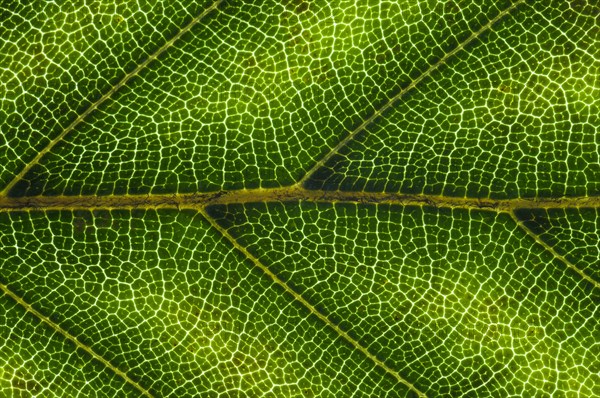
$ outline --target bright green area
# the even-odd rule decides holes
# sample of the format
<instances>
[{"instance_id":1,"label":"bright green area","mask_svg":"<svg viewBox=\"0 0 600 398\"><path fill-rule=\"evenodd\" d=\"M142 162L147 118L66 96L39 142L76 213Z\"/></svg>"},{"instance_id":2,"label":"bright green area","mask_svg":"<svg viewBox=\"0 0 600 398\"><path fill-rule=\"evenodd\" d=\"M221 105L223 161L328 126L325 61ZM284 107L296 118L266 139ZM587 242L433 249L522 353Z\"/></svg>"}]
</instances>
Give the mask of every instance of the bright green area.
<instances>
[{"instance_id":1,"label":"bright green area","mask_svg":"<svg viewBox=\"0 0 600 398\"><path fill-rule=\"evenodd\" d=\"M1 282L115 366L145 387L154 397L229 396L307 397L373 396L406 396L408 389L344 341L225 242L223 237L194 212L160 211L66 212L0 213L0 254ZM31 334L19 326L33 321L14 323L4 322L0 341L8 341L8 354L19 349L13 339L18 338L31 357L49 358L53 354L68 358L70 350L51 347L65 343L50 332ZM27 375L22 376L34 386L44 386L51 373L40 375L48 365L45 360L31 362L31 358L23 356L10 359L10 367L20 367L27 361ZM13 314L2 310L0 320ZM65 365L64 373L72 371Z\"/></svg>"},{"instance_id":2,"label":"bright green area","mask_svg":"<svg viewBox=\"0 0 600 398\"><path fill-rule=\"evenodd\" d=\"M522 6L442 66L401 99L390 111L331 158L306 184L313 188L435 194L459 196L505 198L545 196L600 195L600 26L598 22L598 6L579 1L533 1L531 6Z\"/></svg>"},{"instance_id":3,"label":"bright green area","mask_svg":"<svg viewBox=\"0 0 600 398\"><path fill-rule=\"evenodd\" d=\"M185 25L205 9L207 0L189 2L184 0L169 1L145 0L112 1L100 0L33 0L29 1L4 1L0 3L0 191L42 149L79 115L140 63L173 36Z\"/></svg>"},{"instance_id":4,"label":"bright green area","mask_svg":"<svg viewBox=\"0 0 600 398\"><path fill-rule=\"evenodd\" d=\"M600 209L583 208L581 209L525 209L515 212L522 222L552 248L580 269L600 283Z\"/></svg>"},{"instance_id":5,"label":"bright green area","mask_svg":"<svg viewBox=\"0 0 600 398\"><path fill-rule=\"evenodd\" d=\"M504 397L513 396L591 396L598 392L600 381L600 327L598 291L578 275L556 260L521 229L508 215L476 211L346 204L271 203L212 207L209 213L266 266L379 358L431 397L456 396Z\"/></svg>"},{"instance_id":6,"label":"bright green area","mask_svg":"<svg viewBox=\"0 0 600 398\"><path fill-rule=\"evenodd\" d=\"M13 398L44 397L110 397L139 396L140 394L112 371L83 351L75 349L75 345L60 334L48 327L7 296L0 296L0 396Z\"/></svg>"},{"instance_id":7,"label":"bright green area","mask_svg":"<svg viewBox=\"0 0 600 398\"><path fill-rule=\"evenodd\" d=\"M466 1L445 4L429 1L371 1L357 3L349 0L323 1L269 1L256 2L226 1L219 9L197 25L157 61L144 69L136 79L117 93L42 160L13 191L13 195L62 194L135 194L165 192L189 192L289 185L296 181L334 145L395 94L509 5L507 1L492 2Z\"/></svg>"}]
</instances>

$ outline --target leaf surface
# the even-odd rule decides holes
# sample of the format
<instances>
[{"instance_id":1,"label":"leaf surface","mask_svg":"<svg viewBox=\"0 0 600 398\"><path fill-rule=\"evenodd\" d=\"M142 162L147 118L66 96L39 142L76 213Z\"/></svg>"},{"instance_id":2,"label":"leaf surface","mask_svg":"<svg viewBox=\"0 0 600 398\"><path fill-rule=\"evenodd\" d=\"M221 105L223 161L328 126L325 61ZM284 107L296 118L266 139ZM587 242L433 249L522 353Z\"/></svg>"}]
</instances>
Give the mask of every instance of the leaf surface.
<instances>
[{"instance_id":1,"label":"leaf surface","mask_svg":"<svg viewBox=\"0 0 600 398\"><path fill-rule=\"evenodd\" d=\"M600 82L597 77L600 70L600 34L596 8L579 9L568 2L556 3L556 10L541 1L520 7L426 78L413 90L405 94L399 104L369 126L335 154L306 182L310 188L401 192L456 196L507 198L525 197L596 196L600 193L600 169L598 133L600 109Z\"/></svg>"},{"instance_id":2,"label":"leaf surface","mask_svg":"<svg viewBox=\"0 0 600 398\"><path fill-rule=\"evenodd\" d=\"M143 385L150 396L195 396L209 393L228 395L240 390L249 395L296 396L306 395L333 396L333 392L349 396L356 390L383 396L391 391L402 394L407 388L347 344L329 328L255 268L196 212L169 210L103 211L3 213L0 222L5 233L0 237L7 245L2 251L4 279L9 281L7 288L42 313L51 314L54 323L78 338L80 345L91 346L96 354ZM114 389L108 384L102 386L102 394L110 395ZM5 329L18 337L24 330L11 330L8 322ZM117 393L125 396L127 391L122 387ZM38 379L41 388L51 388Z\"/></svg>"},{"instance_id":3,"label":"leaf surface","mask_svg":"<svg viewBox=\"0 0 600 398\"><path fill-rule=\"evenodd\" d=\"M509 216L487 212L410 207L339 204L239 204L208 209L210 213L262 262L308 300L313 303L372 352L433 396L452 395L510 396L522 394L534 395L538 392L592 395L592 389L600 380L593 371L597 357L587 352L586 336L599 329L598 319L579 317L581 313L593 314L597 307L597 297L576 272L565 272L564 267L517 226ZM590 372L581 373L580 366ZM552 361L552 370L546 366Z\"/></svg>"},{"instance_id":4,"label":"leaf surface","mask_svg":"<svg viewBox=\"0 0 600 398\"><path fill-rule=\"evenodd\" d=\"M199 191L292 185L348 131L354 128L447 53L458 47L470 34L503 12L509 5L503 2L481 6L475 1L466 2L460 14L435 2L391 4L373 1L359 6L353 1L339 1L308 5L309 2L228 2L190 30L154 63L145 68L128 86L99 106L97 110L71 132L20 181L13 191L15 195L131 194Z\"/></svg>"},{"instance_id":5,"label":"leaf surface","mask_svg":"<svg viewBox=\"0 0 600 398\"><path fill-rule=\"evenodd\" d=\"M112 93L122 79L132 73L184 26L188 24L207 7L208 1L173 1L166 3L148 0L118 2L97 0L91 1L80 0L52 2L37 0L28 2L0 2L1 23L0 28L0 126L2 133L0 137L0 188L4 186L59 135L96 103Z\"/></svg>"},{"instance_id":6,"label":"leaf surface","mask_svg":"<svg viewBox=\"0 0 600 398\"><path fill-rule=\"evenodd\" d=\"M600 8L593 0L413 1L181 1L38 0L25 4L0 2L0 383L0 396L292 397L600 396L600 215L600 143Z\"/></svg>"}]
</instances>

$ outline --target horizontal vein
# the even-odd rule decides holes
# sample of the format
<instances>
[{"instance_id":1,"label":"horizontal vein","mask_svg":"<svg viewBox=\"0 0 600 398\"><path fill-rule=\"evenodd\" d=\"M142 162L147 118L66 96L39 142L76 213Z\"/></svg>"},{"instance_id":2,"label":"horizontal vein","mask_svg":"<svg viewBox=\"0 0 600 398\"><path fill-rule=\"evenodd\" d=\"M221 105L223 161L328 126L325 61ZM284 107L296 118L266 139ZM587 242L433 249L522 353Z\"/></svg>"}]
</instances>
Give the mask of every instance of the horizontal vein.
<instances>
[{"instance_id":1,"label":"horizontal vein","mask_svg":"<svg viewBox=\"0 0 600 398\"><path fill-rule=\"evenodd\" d=\"M88 116L117 91L126 84L141 71L168 49L180 38L208 14L213 10L218 7L223 0L217 0L209 7L185 26L175 35L135 68L124 76L120 81L113 86L95 102L93 103L44 148L26 165L4 189L0 194L0 196L6 195L14 186L19 181L26 175L28 171L40 161L44 155L50 151L59 142Z\"/></svg>"},{"instance_id":2,"label":"horizontal vein","mask_svg":"<svg viewBox=\"0 0 600 398\"><path fill-rule=\"evenodd\" d=\"M350 141L360 132L373 122L405 95L413 89L422 81L443 65L453 56L488 30L498 21L508 14L520 4L526 0L518 0L509 7L502 11L477 31L472 33L466 40L462 42L455 48L448 52L441 58L415 79L404 89L400 91L353 130L321 159L303 176L298 183L300 185L304 184L316 171L326 164L328 160Z\"/></svg>"},{"instance_id":3,"label":"horizontal vein","mask_svg":"<svg viewBox=\"0 0 600 398\"><path fill-rule=\"evenodd\" d=\"M517 209L530 208L600 208L600 196L587 197L535 198L500 199L453 197L434 195L375 192L357 192L310 190L297 186L280 188L226 191L202 193L180 194L125 195L119 196L64 196L0 197L0 212L19 210L65 210L88 209L182 208L201 209L209 205L224 204L239 204L257 202L302 201L333 203L334 202L415 206L492 210L500 212L509 212Z\"/></svg>"},{"instance_id":4,"label":"horizontal vein","mask_svg":"<svg viewBox=\"0 0 600 398\"><path fill-rule=\"evenodd\" d=\"M116 374L122 378L128 383L132 385L146 397L152 397L148 390L144 389L140 384L133 380L124 372L120 370L103 357L98 354L88 346L82 343L74 336L57 324L34 308L28 303L12 291L4 284L0 283L0 290L19 304L28 312L32 314L50 327L73 343L74 343L76 347L88 353L95 359L111 370Z\"/></svg>"},{"instance_id":5,"label":"horizontal vein","mask_svg":"<svg viewBox=\"0 0 600 398\"><path fill-rule=\"evenodd\" d=\"M239 244L235 238L203 210L201 210L202 215L210 222L212 226L222 234L230 243L250 260L263 272L306 308L356 349L373 361L377 365L393 376L400 382L416 393L420 397L427 397L424 393L419 390L411 383L403 378L399 373L388 366L374 355L370 353L367 349L356 340L350 336L337 325L329 320L327 316L319 311L302 296L292 289L266 266L263 264L243 246Z\"/></svg>"},{"instance_id":6,"label":"horizontal vein","mask_svg":"<svg viewBox=\"0 0 600 398\"><path fill-rule=\"evenodd\" d=\"M582 270L568 260L563 256L557 252L554 248L546 243L540 236L536 234L521 221L513 212L509 212L511 216L518 226L531 237L546 250L551 253L554 257L581 276L582 278L590 283L597 288L600 288L600 283L588 275Z\"/></svg>"}]
</instances>

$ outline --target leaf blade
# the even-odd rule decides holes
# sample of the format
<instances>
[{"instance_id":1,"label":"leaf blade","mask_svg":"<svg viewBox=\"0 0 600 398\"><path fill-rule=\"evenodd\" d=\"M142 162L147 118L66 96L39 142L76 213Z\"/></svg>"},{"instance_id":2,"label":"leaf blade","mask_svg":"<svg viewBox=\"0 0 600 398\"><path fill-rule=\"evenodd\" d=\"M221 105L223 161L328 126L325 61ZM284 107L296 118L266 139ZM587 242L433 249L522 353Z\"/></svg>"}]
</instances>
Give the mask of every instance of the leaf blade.
<instances>
[{"instance_id":1,"label":"leaf blade","mask_svg":"<svg viewBox=\"0 0 600 398\"><path fill-rule=\"evenodd\" d=\"M490 198L597 196L600 191L600 165L596 137L600 111L598 78L597 45L593 51L586 41L596 42L596 23L590 11L577 15L566 2L556 2L548 11L548 4L537 3L520 7L515 15L500 21L496 28L427 79L384 117L338 151L305 185L312 189L385 192ZM567 15L581 23L569 26Z\"/></svg>"},{"instance_id":2,"label":"leaf blade","mask_svg":"<svg viewBox=\"0 0 600 398\"><path fill-rule=\"evenodd\" d=\"M194 28L150 69L145 71L125 90L98 109L97 116L83 123L23 178L23 195L140 194L209 191L287 186L297 182L313 161L322 157L344 131L360 123L411 81L467 39L472 30L484 26L510 8L511 2L490 3L466 2L459 11L425 1L417 6L409 3L379 5L379 1L358 7L352 2L341 0L326 7L309 7L301 12L273 1L260 5L235 2L225 4L221 11Z\"/></svg>"},{"instance_id":3,"label":"leaf blade","mask_svg":"<svg viewBox=\"0 0 600 398\"><path fill-rule=\"evenodd\" d=\"M354 351L334 333L325 328L307 311L233 250L205 220L194 211L140 211L15 213L0 215L3 241L10 240L16 244L2 247L1 280L14 291L23 292L24 300L43 312L52 314L53 321L114 366L136 380L154 396L177 396L202 394L211 390L216 394L232 394L240 390L252 395L350 395L352 391L375 392L380 396L408 394L406 387L380 370L361 354ZM20 258L27 256L31 262L23 263Z\"/></svg>"},{"instance_id":4,"label":"leaf blade","mask_svg":"<svg viewBox=\"0 0 600 398\"><path fill-rule=\"evenodd\" d=\"M72 122L128 73L155 48L168 41L168 36L176 33L178 28L198 14L206 1L191 4L177 1L165 5L151 1L114 3L94 1L88 4L82 0L58 3L39 1L1 5L2 18L0 28L3 38L0 44L0 67L2 71L0 89L0 128L2 132L0 150L0 189L4 190L13 178Z\"/></svg>"},{"instance_id":5,"label":"leaf blade","mask_svg":"<svg viewBox=\"0 0 600 398\"><path fill-rule=\"evenodd\" d=\"M598 327L593 317L578 317L579 312L591 314L598 311L597 289L558 261L521 230L508 215L489 212L377 205L317 204L300 202L220 206L212 211L221 225L275 274L322 311L361 344L428 395L482 394L486 396L523 394L569 393L570 386L583 386L590 395L596 379L592 358L577 341L581 337L594 347L599 341L589 333ZM550 360L549 353L569 346L553 359L555 372L540 363L541 357ZM579 366L590 371L580 379L567 382ZM582 353L576 358L563 359L575 352Z\"/></svg>"},{"instance_id":6,"label":"leaf blade","mask_svg":"<svg viewBox=\"0 0 600 398\"><path fill-rule=\"evenodd\" d=\"M2 354L0 362L0 393L9 396L30 396L36 394L44 394L50 396L59 396L83 394L92 395L100 393L105 396L141 396L137 390L103 365L95 361L94 357L85 352L78 351L71 341L59 332L48 327L35 315L28 312L19 304L7 296L2 285L3 294L0 298L0 335L3 339L0 349Z\"/></svg>"}]
</instances>

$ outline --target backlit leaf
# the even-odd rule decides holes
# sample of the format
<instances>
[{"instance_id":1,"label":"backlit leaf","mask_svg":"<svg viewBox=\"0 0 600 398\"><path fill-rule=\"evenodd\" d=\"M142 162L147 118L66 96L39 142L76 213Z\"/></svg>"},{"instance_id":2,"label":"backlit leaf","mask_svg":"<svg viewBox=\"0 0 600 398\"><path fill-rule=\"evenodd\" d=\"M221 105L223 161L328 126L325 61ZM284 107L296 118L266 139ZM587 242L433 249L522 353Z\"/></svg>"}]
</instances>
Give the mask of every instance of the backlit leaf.
<instances>
[{"instance_id":1,"label":"backlit leaf","mask_svg":"<svg viewBox=\"0 0 600 398\"><path fill-rule=\"evenodd\" d=\"M600 6L594 0L418 0L286 0L282 1L38 0L0 3L0 395L11 397L261 397L458 397L600 397Z\"/></svg>"}]
</instances>

